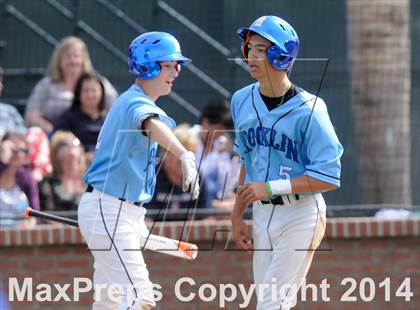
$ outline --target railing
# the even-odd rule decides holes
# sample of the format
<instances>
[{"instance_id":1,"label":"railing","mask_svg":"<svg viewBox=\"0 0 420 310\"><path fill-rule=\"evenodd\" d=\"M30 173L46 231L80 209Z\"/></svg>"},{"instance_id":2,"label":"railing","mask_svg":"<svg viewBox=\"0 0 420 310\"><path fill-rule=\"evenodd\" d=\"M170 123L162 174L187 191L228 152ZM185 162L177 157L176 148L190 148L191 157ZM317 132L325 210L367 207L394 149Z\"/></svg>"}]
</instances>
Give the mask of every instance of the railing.
<instances>
[{"instance_id":1,"label":"railing","mask_svg":"<svg viewBox=\"0 0 420 310\"><path fill-rule=\"evenodd\" d=\"M411 213L406 215L409 217L420 217L420 205L413 205L409 206L396 204L364 204L360 205L332 205L327 207L327 217L373 217L373 213L380 210L407 211ZM147 215L152 217L155 216L161 216L170 215L183 216L192 215L200 217L205 216L227 216L231 214L231 209L227 208L192 208L188 209L180 209L176 210L166 209L147 209ZM63 217L73 218L73 219L77 218L77 211L47 211L51 214ZM244 212L244 216L249 219L252 215L252 211L251 208L247 208ZM0 219L8 219L17 220L26 219L23 215L22 217L0 217ZM396 212L395 214L396 218L398 215Z\"/></svg>"},{"instance_id":2,"label":"railing","mask_svg":"<svg viewBox=\"0 0 420 310\"><path fill-rule=\"evenodd\" d=\"M102 4L104 8L105 8L116 17L122 21L132 29L136 31L137 32L142 33L147 32L146 28L141 25L130 17L117 7L113 5L113 4L106 0L95 0L99 3Z\"/></svg>"},{"instance_id":3,"label":"railing","mask_svg":"<svg viewBox=\"0 0 420 310\"><path fill-rule=\"evenodd\" d=\"M8 13L14 17L20 22L26 26L36 34L48 43L53 46L55 46L58 42L58 40L56 39L50 34L34 22L32 21L26 16L12 5L8 4L5 8Z\"/></svg>"},{"instance_id":4,"label":"railing","mask_svg":"<svg viewBox=\"0 0 420 310\"><path fill-rule=\"evenodd\" d=\"M55 0L45 0L47 4L48 4L63 16L68 19L75 20L77 27L81 29L94 39L98 43L111 53L112 55L125 64L127 64L127 56L123 53L85 22L79 19L70 11L59 2ZM5 6L5 11L32 31L39 37L52 46L58 44L59 40L53 36L12 5L9 4ZM186 110L196 117L200 116L200 111L189 102L177 93L173 91L169 94L169 97ZM26 69L16 68L5 70L5 74L10 75L43 74L45 69L37 68L32 68ZM142 31L145 29L130 19L127 23L132 27L134 26L137 31ZM121 17L123 13L121 10L116 10L112 12ZM107 9L114 8L109 2L107 6ZM99 0L98 2L103 3L108 2Z\"/></svg>"},{"instance_id":5,"label":"railing","mask_svg":"<svg viewBox=\"0 0 420 310\"><path fill-rule=\"evenodd\" d=\"M177 11L164 1L160 0L157 3L158 7L170 16L172 17L202 39L217 51L227 58L227 60L233 60L235 64L239 66L245 70L247 70L247 66L243 62L241 58L235 57L232 53L229 48L226 47L208 34L202 29L195 24L183 15Z\"/></svg>"},{"instance_id":6,"label":"railing","mask_svg":"<svg viewBox=\"0 0 420 310\"><path fill-rule=\"evenodd\" d=\"M229 49L208 34L202 29L195 24L186 17L177 11L164 1L160 0L156 2L160 9L167 14L172 17L189 30L201 38L205 42L209 44L213 48L224 56L225 56L228 61L233 61L237 65L246 70L247 70L247 66L242 62L242 59L235 57ZM226 98L230 98L231 92L213 80L209 81L211 84L211 86ZM190 71L192 71L198 75L202 75L202 70L198 71L195 66L190 66Z\"/></svg>"},{"instance_id":7,"label":"railing","mask_svg":"<svg viewBox=\"0 0 420 310\"><path fill-rule=\"evenodd\" d=\"M132 29L137 32L146 32L147 30L141 25L132 19L122 11L108 1L104 0L95 0L99 3L102 4L104 8L106 8L109 12L122 21ZM194 116L198 118L200 115L200 111L188 101L174 91L170 92L169 97L186 110L190 112ZM124 62L127 63L127 58L124 53ZM120 56L119 58L121 61L122 59ZM56 1L54 0L48 0L51 1Z\"/></svg>"},{"instance_id":8,"label":"railing","mask_svg":"<svg viewBox=\"0 0 420 310\"><path fill-rule=\"evenodd\" d=\"M231 92L218 83L213 79L193 64L189 64L188 66L185 66L185 69L188 70L205 83L226 98L230 98ZM101 4L111 13L122 21L128 26L134 30L138 32L146 32L147 30L142 26L133 20L122 11L106 0L95 0ZM199 116L199 111L197 110L198 114L195 116Z\"/></svg>"},{"instance_id":9,"label":"railing","mask_svg":"<svg viewBox=\"0 0 420 310\"><path fill-rule=\"evenodd\" d=\"M45 72L45 68L10 68L8 69L4 69L4 74L8 76L12 76L29 75L43 75Z\"/></svg>"}]
</instances>

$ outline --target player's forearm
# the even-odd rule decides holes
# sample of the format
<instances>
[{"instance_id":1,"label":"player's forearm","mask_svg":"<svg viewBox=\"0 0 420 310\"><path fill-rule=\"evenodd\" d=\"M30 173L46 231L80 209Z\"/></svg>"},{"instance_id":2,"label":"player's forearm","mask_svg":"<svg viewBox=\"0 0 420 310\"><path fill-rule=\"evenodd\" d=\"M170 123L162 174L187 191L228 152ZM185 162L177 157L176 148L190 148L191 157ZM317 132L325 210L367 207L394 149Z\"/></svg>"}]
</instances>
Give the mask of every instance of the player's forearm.
<instances>
[{"instance_id":1,"label":"player's forearm","mask_svg":"<svg viewBox=\"0 0 420 310\"><path fill-rule=\"evenodd\" d=\"M247 205L246 204L240 197L239 195L236 195L233 210L231 215L231 219L233 220L238 218L242 218L242 216ZM240 186L244 184L244 181L246 173L245 167L246 166L242 165L240 170L239 181L238 185Z\"/></svg>"},{"instance_id":2,"label":"player's forearm","mask_svg":"<svg viewBox=\"0 0 420 310\"><path fill-rule=\"evenodd\" d=\"M337 187L335 185L321 181L317 179L307 176L303 175L305 176L300 176L292 179L290 180L292 188L292 192L295 193L311 193L322 192L336 189Z\"/></svg>"},{"instance_id":3,"label":"player's forearm","mask_svg":"<svg viewBox=\"0 0 420 310\"><path fill-rule=\"evenodd\" d=\"M149 137L155 141L161 146L173 154L178 158L187 151L184 147L178 140L175 136L171 129L163 123L163 122L156 118L150 118L144 121L143 127L147 132Z\"/></svg>"},{"instance_id":4,"label":"player's forearm","mask_svg":"<svg viewBox=\"0 0 420 310\"><path fill-rule=\"evenodd\" d=\"M239 219L243 217L242 216L244 212L247 205L246 204L240 197L240 196L237 195L235 199L235 201L231 216L231 220Z\"/></svg>"}]
</instances>

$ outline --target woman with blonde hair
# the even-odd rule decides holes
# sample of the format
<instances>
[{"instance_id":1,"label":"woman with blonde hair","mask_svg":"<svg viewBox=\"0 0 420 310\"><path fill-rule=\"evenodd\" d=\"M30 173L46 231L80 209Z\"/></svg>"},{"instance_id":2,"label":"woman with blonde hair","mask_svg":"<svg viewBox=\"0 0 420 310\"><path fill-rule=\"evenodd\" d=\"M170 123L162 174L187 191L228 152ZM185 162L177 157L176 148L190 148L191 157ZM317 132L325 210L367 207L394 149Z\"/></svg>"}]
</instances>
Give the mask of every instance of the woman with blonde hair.
<instances>
[{"instance_id":1,"label":"woman with blonde hair","mask_svg":"<svg viewBox=\"0 0 420 310\"><path fill-rule=\"evenodd\" d=\"M28 100L25 113L25 120L29 126L39 126L47 133L51 133L53 129L53 124L63 112L70 108L74 95L74 89L77 81L82 74L93 70L91 62L87 48L84 42L78 37L70 36L62 39L55 49L53 53L48 67L46 76L36 84ZM108 80L102 77L105 88L106 101L108 107L117 96L117 92Z\"/></svg>"},{"instance_id":2,"label":"woman with blonde hair","mask_svg":"<svg viewBox=\"0 0 420 310\"><path fill-rule=\"evenodd\" d=\"M82 178L86 169L86 158L84 150L78 138L72 132L58 131L52 137L50 145L51 159L53 170L52 174L45 178L40 184L40 192L41 208L44 210L59 210L63 211L76 210L80 199L85 187Z\"/></svg>"}]
</instances>

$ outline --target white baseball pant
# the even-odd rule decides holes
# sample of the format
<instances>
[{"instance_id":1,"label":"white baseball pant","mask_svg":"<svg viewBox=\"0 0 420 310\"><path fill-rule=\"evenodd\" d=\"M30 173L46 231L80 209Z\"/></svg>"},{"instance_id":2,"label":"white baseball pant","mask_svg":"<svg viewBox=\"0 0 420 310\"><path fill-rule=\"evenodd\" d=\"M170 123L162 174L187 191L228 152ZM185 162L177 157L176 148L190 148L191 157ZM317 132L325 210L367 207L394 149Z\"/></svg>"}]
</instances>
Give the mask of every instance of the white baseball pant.
<instances>
[{"instance_id":1,"label":"white baseball pant","mask_svg":"<svg viewBox=\"0 0 420 310\"><path fill-rule=\"evenodd\" d=\"M144 221L146 209L127 202L123 202L117 198L103 193L95 189L90 193L84 193L79 204L78 215L78 220L81 232L89 247L94 257L94 277L93 281L95 292L92 310L129 310L149 309L155 305L153 294L153 285L149 279L149 274L140 249L140 242L141 236L147 236L149 232Z\"/></svg>"},{"instance_id":2,"label":"white baseball pant","mask_svg":"<svg viewBox=\"0 0 420 310\"><path fill-rule=\"evenodd\" d=\"M259 201L253 204L253 235L254 241L253 266L254 280L256 285L257 299L257 310L287 310L295 305L297 292L305 278L311 264L315 249L317 249L322 240L326 225L326 205L321 194L300 195L300 200L282 206L269 204L264 205Z\"/></svg>"}]
</instances>

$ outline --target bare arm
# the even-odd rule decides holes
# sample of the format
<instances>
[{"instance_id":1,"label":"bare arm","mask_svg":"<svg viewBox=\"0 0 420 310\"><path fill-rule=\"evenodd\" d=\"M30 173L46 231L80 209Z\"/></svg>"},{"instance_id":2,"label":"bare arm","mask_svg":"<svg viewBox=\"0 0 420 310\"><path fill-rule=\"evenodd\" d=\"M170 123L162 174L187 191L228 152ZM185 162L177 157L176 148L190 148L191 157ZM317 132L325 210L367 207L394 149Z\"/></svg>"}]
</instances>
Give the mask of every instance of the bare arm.
<instances>
[{"instance_id":1,"label":"bare arm","mask_svg":"<svg viewBox=\"0 0 420 310\"><path fill-rule=\"evenodd\" d=\"M50 133L53 131L53 124L44 118L42 117L41 113L37 112L26 112L25 115L25 120L28 126L29 127L34 126L38 126L42 128L45 132Z\"/></svg>"},{"instance_id":2,"label":"bare arm","mask_svg":"<svg viewBox=\"0 0 420 310\"><path fill-rule=\"evenodd\" d=\"M168 151L175 155L178 158L187 151L183 145L179 142L170 128L156 117L150 117L143 122L143 128L147 131L144 133Z\"/></svg>"},{"instance_id":3,"label":"bare arm","mask_svg":"<svg viewBox=\"0 0 420 310\"><path fill-rule=\"evenodd\" d=\"M187 151L183 145L178 140L170 128L156 117L150 117L144 121L142 125L145 130L147 135L168 151L175 155L175 156L181 160L182 175L183 175L182 183L183 191L187 191L189 187L192 194L192 199L194 200L198 198L200 188L199 185L199 179L195 161L195 157L194 153Z\"/></svg>"},{"instance_id":4,"label":"bare arm","mask_svg":"<svg viewBox=\"0 0 420 310\"><path fill-rule=\"evenodd\" d=\"M321 181L312 177L303 175L305 176L301 176L291 179L292 189L292 193L313 193L334 190L338 187L335 185Z\"/></svg>"},{"instance_id":5,"label":"bare arm","mask_svg":"<svg viewBox=\"0 0 420 310\"><path fill-rule=\"evenodd\" d=\"M238 189L238 193L236 196L235 202L231 217L232 229L232 239L234 240L238 247L244 250L251 251L253 248L252 234L250 228L245 222L242 217L244 211L248 204L242 200ZM245 167L243 164L241 167L239 179L239 189L243 186L246 173Z\"/></svg>"},{"instance_id":6,"label":"bare arm","mask_svg":"<svg viewBox=\"0 0 420 310\"><path fill-rule=\"evenodd\" d=\"M36 84L29 97L27 103L24 116L26 122L28 127L33 126L38 126L42 128L46 133L51 133L53 129L53 124L49 120L45 119L40 111L42 111L42 107L50 98L49 90L53 90L53 84L49 78L44 78Z\"/></svg>"},{"instance_id":7,"label":"bare arm","mask_svg":"<svg viewBox=\"0 0 420 310\"><path fill-rule=\"evenodd\" d=\"M247 205L245 203L240 197L239 195L236 195L235 201L232 213L231 218L232 219L242 218L243 213ZM245 166L243 165L241 165L240 173L239 178L239 187L241 187L244 183L244 181L246 173Z\"/></svg>"},{"instance_id":8,"label":"bare arm","mask_svg":"<svg viewBox=\"0 0 420 310\"><path fill-rule=\"evenodd\" d=\"M335 185L318 180L309 176L303 175L290 180L292 191L291 189L291 193L314 193L326 191L333 190L337 188ZM250 204L258 200L267 199L270 195L267 188L266 182L251 182L238 188L238 194L241 198L246 204Z\"/></svg>"}]
</instances>

